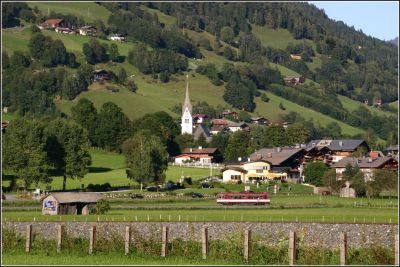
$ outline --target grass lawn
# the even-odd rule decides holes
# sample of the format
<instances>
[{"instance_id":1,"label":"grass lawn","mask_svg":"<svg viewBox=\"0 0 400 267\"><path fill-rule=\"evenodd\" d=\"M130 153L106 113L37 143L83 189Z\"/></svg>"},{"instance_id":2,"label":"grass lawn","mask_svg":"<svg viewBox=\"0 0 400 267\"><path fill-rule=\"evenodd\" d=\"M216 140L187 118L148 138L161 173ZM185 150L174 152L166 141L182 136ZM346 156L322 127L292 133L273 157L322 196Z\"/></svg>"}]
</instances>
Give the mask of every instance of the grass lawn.
<instances>
[{"instance_id":1,"label":"grass lawn","mask_svg":"<svg viewBox=\"0 0 400 267\"><path fill-rule=\"evenodd\" d=\"M180 256L169 256L166 258L162 258L155 255L138 255L134 254L125 256L121 253L101 253L97 252L93 255L78 253L72 253L66 252L62 254L51 254L32 250L28 257L25 252L12 252L3 253L3 264L12 265L90 265L150 265L173 265L171 266L192 264L197 265L224 265L229 264L233 265L238 263L234 261L230 262L229 259L210 259L202 260L200 257L194 258Z\"/></svg>"},{"instance_id":2,"label":"grass lawn","mask_svg":"<svg viewBox=\"0 0 400 267\"><path fill-rule=\"evenodd\" d=\"M382 110L362 103L354 100L348 97L340 95L338 95L338 97L342 104L344 108L348 110L349 111L353 111L357 109L357 108L361 106L365 107L372 113L379 116L396 116L396 114L391 112L385 111Z\"/></svg>"},{"instance_id":3,"label":"grass lawn","mask_svg":"<svg viewBox=\"0 0 400 267\"><path fill-rule=\"evenodd\" d=\"M264 47L268 47L269 46L274 48L285 49L289 43L293 43L294 44L304 42L301 40L296 40L288 30L284 29L273 29L266 26L258 26L253 24L251 25L253 34L260 39L261 43Z\"/></svg>"},{"instance_id":4,"label":"grass lawn","mask_svg":"<svg viewBox=\"0 0 400 267\"><path fill-rule=\"evenodd\" d=\"M67 189L75 189L80 188L83 183L85 187L89 184L98 184L109 183L113 186L124 186L137 184L136 182L128 179L125 172L125 159L123 155L98 149L93 149L90 151L92 158L92 164L89 168L89 172L81 181L68 179L67 182ZM203 169L174 166L169 166L166 175L166 180L178 181L181 177L181 175L192 177L193 180L197 180L209 175L210 171L208 168ZM53 190L62 189L62 176L56 176L50 185ZM39 182L39 186L42 190L46 188L46 184ZM3 180L3 186L9 186L9 180ZM18 179L17 183L23 185L22 181ZM4 174L10 174L7 170ZM36 188L34 184L30 188Z\"/></svg>"},{"instance_id":5,"label":"grass lawn","mask_svg":"<svg viewBox=\"0 0 400 267\"><path fill-rule=\"evenodd\" d=\"M67 5L64 3L60 3L54 2L50 3L46 2L28 2L27 4L33 9L36 5L42 13L46 15L50 12L54 11L54 12L63 14L68 15L70 14L79 17L83 17L85 20L85 22L92 22L98 19L102 20L107 27L108 18L111 13L109 10L93 2L78 2L70 3Z\"/></svg>"},{"instance_id":6,"label":"grass lawn","mask_svg":"<svg viewBox=\"0 0 400 267\"><path fill-rule=\"evenodd\" d=\"M259 91L265 94L270 98L270 102L264 102L259 98L255 98L256 105L255 114L263 115L272 120L276 120L279 118L279 114L286 114L293 111L298 113L306 119L313 119L314 123L318 124L325 126L330 123L335 122L340 126L342 130L342 134L353 135L360 133L364 133L365 131L358 128L353 127L338 120L332 118L323 114L302 106L290 101L273 94L269 92ZM278 107L281 102L286 109L287 110L282 110Z\"/></svg>"},{"instance_id":7,"label":"grass lawn","mask_svg":"<svg viewBox=\"0 0 400 267\"><path fill-rule=\"evenodd\" d=\"M346 207L338 208L299 208L271 209L265 208L251 209L245 208L225 209L207 209L203 210L199 209L184 210L176 209L169 210L163 209L141 210L110 210L106 215L82 215L76 216L72 215L52 216L41 215L41 211L2 211L2 220L13 221L33 221L35 217L35 221L61 221L69 220L90 221L137 221L176 221L239 221L290 222L303 222L354 223L354 221L360 223L397 223L398 215L398 208L350 208Z\"/></svg>"}]
</instances>

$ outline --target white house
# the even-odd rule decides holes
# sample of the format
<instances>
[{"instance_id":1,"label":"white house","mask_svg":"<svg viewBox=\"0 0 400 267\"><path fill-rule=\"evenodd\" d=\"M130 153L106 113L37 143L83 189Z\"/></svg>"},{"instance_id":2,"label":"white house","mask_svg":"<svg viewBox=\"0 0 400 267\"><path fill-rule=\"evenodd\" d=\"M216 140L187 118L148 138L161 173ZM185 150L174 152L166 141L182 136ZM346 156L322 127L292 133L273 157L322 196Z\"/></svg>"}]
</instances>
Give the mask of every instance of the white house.
<instances>
[{"instance_id":1,"label":"white house","mask_svg":"<svg viewBox=\"0 0 400 267\"><path fill-rule=\"evenodd\" d=\"M247 183L257 181L265 181L269 180L278 179L282 180L287 178L287 174L279 172L271 172L271 163L267 161L259 160L261 161L251 161L250 158L242 157L244 158L239 157L237 161L227 162L222 170L223 174L223 182L234 182L241 181Z\"/></svg>"},{"instance_id":2,"label":"white house","mask_svg":"<svg viewBox=\"0 0 400 267\"><path fill-rule=\"evenodd\" d=\"M113 34L109 36L108 39L114 41L124 42L126 39L125 37L120 34Z\"/></svg>"}]
</instances>

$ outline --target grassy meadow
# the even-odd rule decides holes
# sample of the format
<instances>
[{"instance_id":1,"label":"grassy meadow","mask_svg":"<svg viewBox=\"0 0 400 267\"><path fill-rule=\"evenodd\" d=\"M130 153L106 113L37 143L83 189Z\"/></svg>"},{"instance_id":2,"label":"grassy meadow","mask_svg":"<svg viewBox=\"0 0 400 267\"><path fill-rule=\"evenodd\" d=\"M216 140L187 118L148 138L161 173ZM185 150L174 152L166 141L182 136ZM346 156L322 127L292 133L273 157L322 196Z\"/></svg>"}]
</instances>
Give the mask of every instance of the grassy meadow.
<instances>
[{"instance_id":1,"label":"grassy meadow","mask_svg":"<svg viewBox=\"0 0 400 267\"><path fill-rule=\"evenodd\" d=\"M90 152L92 159L92 164L89 168L89 171L81 181L69 179L67 181L67 189L75 189L80 188L83 183L85 187L90 184L100 184L109 183L115 187L120 186L137 185L137 182L128 179L125 172L125 159L123 155L98 149L92 149ZM193 180L197 180L209 175L210 171L208 168L203 169L199 168L195 168L174 166L169 166L166 175L166 180L178 181L182 175L192 177ZM62 188L63 178L60 176L53 176L53 181L49 184L52 188L52 190L58 190ZM3 186L9 186L10 179L6 176L12 174L12 173L5 171L5 176L3 179ZM38 188L45 189L47 185L44 183L39 183ZM17 180L17 184L23 185L22 180ZM31 188L36 188L36 186L32 184Z\"/></svg>"},{"instance_id":2,"label":"grassy meadow","mask_svg":"<svg viewBox=\"0 0 400 267\"><path fill-rule=\"evenodd\" d=\"M74 221L142 221L189 221L193 222L198 221L249 221L272 222L309 222L332 223L390 223L395 224L398 220L398 208L385 208L347 207L335 208L331 207L313 208L245 208L211 208L205 209L166 209L162 208L154 209L111 209L107 214L101 215L65 215L57 216L41 215L41 211L2 211L2 220L11 221Z\"/></svg>"},{"instance_id":3,"label":"grassy meadow","mask_svg":"<svg viewBox=\"0 0 400 267\"><path fill-rule=\"evenodd\" d=\"M85 22L92 22L98 19L102 20L107 26L108 17L112 13L108 9L93 2L68 3L68 6L64 3L60 2L50 2L52 3L45 2L28 2L27 4L32 8L37 7L43 14L47 14L53 11L59 13L69 15L74 15L78 17L83 17L85 20Z\"/></svg>"}]
</instances>

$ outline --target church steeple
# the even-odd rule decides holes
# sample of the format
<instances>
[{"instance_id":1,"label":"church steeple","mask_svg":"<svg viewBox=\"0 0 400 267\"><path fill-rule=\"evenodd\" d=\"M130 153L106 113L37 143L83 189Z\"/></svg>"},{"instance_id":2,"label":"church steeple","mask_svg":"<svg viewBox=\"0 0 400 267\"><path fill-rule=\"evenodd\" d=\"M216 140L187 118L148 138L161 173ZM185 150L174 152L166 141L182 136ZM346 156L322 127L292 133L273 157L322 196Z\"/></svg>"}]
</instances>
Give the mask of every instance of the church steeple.
<instances>
[{"instance_id":1,"label":"church steeple","mask_svg":"<svg viewBox=\"0 0 400 267\"><path fill-rule=\"evenodd\" d=\"M186 82L187 80L186 88L186 92L184 104L182 107L182 115L185 111L187 107L190 113L191 115L192 111L192 107L189 96L188 79L188 75L186 75Z\"/></svg>"},{"instance_id":2,"label":"church steeple","mask_svg":"<svg viewBox=\"0 0 400 267\"><path fill-rule=\"evenodd\" d=\"M182 131L180 132L183 134L187 133L189 134L193 134L193 127L192 110L192 106L190 102L188 84L188 75L186 75L187 80L186 89L186 94L184 103L182 107L181 127Z\"/></svg>"}]
</instances>

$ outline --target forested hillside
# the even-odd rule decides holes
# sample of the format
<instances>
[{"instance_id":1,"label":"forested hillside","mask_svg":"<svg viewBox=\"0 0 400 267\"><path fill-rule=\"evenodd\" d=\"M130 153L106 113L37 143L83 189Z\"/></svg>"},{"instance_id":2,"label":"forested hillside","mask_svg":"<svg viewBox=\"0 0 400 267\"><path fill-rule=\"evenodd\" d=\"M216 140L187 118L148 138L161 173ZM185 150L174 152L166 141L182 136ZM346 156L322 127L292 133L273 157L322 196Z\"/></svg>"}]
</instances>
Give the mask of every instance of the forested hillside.
<instances>
[{"instance_id":1,"label":"forested hillside","mask_svg":"<svg viewBox=\"0 0 400 267\"><path fill-rule=\"evenodd\" d=\"M183 100L186 73L190 74L191 96L199 110L207 104L208 111L216 116L221 109L228 107L239 110L244 114L265 116L272 121L288 121L305 125L313 138L348 136L397 140L397 110L391 103L398 100L398 52L394 44L370 37L342 23L330 20L324 12L307 3L214 3L210 2L180 3L153 2L135 3L100 2L96 3L73 3L74 8L66 8L58 3L3 3L2 35L3 39L3 104L13 116L42 117L72 116L71 109L81 97L89 98L98 109L109 99L119 106L129 119L137 119L148 113L164 111L176 119L180 116L179 105ZM98 30L97 37L61 34L36 27L49 18L63 18L75 29L90 24ZM91 76L94 69L104 68L111 73L111 81L105 84L93 82ZM284 84L284 77L296 74L307 77L305 84L291 86ZM121 34L127 37L127 42L119 44L106 39L111 34ZM301 59L292 59L291 54L301 55Z\"/></svg>"}]
</instances>

